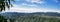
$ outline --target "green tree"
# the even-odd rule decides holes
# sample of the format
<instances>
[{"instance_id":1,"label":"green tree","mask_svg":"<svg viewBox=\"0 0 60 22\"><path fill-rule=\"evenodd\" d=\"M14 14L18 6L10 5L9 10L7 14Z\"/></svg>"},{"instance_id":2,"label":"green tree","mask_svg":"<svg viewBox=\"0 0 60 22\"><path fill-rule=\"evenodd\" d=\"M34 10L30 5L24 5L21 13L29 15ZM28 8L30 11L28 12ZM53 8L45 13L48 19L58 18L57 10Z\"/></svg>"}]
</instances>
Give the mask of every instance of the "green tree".
<instances>
[{"instance_id":1,"label":"green tree","mask_svg":"<svg viewBox=\"0 0 60 22\"><path fill-rule=\"evenodd\" d=\"M0 13L1 11L5 11L6 7L7 8L9 9L11 6L12 8L12 6L11 2L15 0L0 0ZM0 22L4 22L2 21L7 22L7 18L6 20L3 16L0 16Z\"/></svg>"},{"instance_id":2,"label":"green tree","mask_svg":"<svg viewBox=\"0 0 60 22\"><path fill-rule=\"evenodd\" d=\"M0 12L4 10L4 12L6 8L10 8L12 6L11 2L15 0L0 0Z\"/></svg>"},{"instance_id":3,"label":"green tree","mask_svg":"<svg viewBox=\"0 0 60 22\"><path fill-rule=\"evenodd\" d=\"M7 22L7 18L6 20L3 16L2 17L0 13L0 22Z\"/></svg>"}]
</instances>

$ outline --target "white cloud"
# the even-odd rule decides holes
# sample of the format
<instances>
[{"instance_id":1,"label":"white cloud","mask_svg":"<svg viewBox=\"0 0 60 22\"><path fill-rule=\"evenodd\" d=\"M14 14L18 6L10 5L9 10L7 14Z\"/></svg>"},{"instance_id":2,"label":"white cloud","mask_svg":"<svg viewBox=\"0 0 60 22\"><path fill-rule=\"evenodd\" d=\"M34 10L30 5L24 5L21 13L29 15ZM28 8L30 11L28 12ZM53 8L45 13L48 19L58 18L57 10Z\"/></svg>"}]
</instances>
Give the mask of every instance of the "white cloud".
<instances>
[{"instance_id":1,"label":"white cloud","mask_svg":"<svg viewBox=\"0 0 60 22\"><path fill-rule=\"evenodd\" d=\"M4 12L25 12L29 13L34 12L60 12L60 10L55 9L43 8L26 8L22 6L17 5L13 5L15 6L9 9L11 10L7 10ZM19 7L20 7L20 8L19 9Z\"/></svg>"},{"instance_id":2,"label":"white cloud","mask_svg":"<svg viewBox=\"0 0 60 22\"><path fill-rule=\"evenodd\" d=\"M7 12L30 12L28 13L33 12L60 12L59 10L51 9L46 9L40 8L42 9L30 8L12 8Z\"/></svg>"},{"instance_id":3,"label":"white cloud","mask_svg":"<svg viewBox=\"0 0 60 22\"><path fill-rule=\"evenodd\" d=\"M37 7L37 5L33 4L22 3L21 5L26 6L33 6Z\"/></svg>"},{"instance_id":4,"label":"white cloud","mask_svg":"<svg viewBox=\"0 0 60 22\"><path fill-rule=\"evenodd\" d=\"M41 1L36 3L42 4L45 4L47 2Z\"/></svg>"},{"instance_id":5,"label":"white cloud","mask_svg":"<svg viewBox=\"0 0 60 22\"><path fill-rule=\"evenodd\" d=\"M25 0L28 2L35 3L44 4L47 3L43 0Z\"/></svg>"},{"instance_id":6,"label":"white cloud","mask_svg":"<svg viewBox=\"0 0 60 22\"><path fill-rule=\"evenodd\" d=\"M33 5L35 4L31 5L26 5L28 6L32 6L37 7L37 5Z\"/></svg>"},{"instance_id":7,"label":"white cloud","mask_svg":"<svg viewBox=\"0 0 60 22\"><path fill-rule=\"evenodd\" d=\"M39 2L39 0L31 0L31 2Z\"/></svg>"}]
</instances>

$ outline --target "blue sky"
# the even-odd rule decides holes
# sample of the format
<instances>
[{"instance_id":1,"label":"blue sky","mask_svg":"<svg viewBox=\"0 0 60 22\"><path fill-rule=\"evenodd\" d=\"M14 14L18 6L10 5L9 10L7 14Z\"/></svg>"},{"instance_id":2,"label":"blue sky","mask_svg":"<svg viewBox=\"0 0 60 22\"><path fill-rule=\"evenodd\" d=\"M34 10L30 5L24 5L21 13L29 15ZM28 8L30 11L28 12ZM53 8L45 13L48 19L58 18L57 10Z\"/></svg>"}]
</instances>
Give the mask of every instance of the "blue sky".
<instances>
[{"instance_id":1,"label":"blue sky","mask_svg":"<svg viewBox=\"0 0 60 22\"><path fill-rule=\"evenodd\" d=\"M12 8L9 9L11 10L6 10L7 13L7 11L12 12L60 12L60 0L15 0L15 2L12 2L12 3L14 7Z\"/></svg>"},{"instance_id":2,"label":"blue sky","mask_svg":"<svg viewBox=\"0 0 60 22\"><path fill-rule=\"evenodd\" d=\"M19 5L26 4L28 4L25 6L32 5L36 5L39 9L40 7L44 8L48 8L59 9L60 7L59 3L60 5L59 0L35 0L37 1L29 0L17 0L15 4Z\"/></svg>"}]
</instances>

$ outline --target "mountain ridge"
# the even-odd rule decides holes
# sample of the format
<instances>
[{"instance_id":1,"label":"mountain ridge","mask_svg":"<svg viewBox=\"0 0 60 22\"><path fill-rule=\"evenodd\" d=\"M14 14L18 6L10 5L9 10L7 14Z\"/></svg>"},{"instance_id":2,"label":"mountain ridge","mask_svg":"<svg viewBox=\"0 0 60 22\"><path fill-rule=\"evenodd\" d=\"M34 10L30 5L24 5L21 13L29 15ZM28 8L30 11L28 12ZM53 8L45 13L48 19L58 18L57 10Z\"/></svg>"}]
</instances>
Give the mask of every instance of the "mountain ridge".
<instances>
[{"instance_id":1,"label":"mountain ridge","mask_svg":"<svg viewBox=\"0 0 60 22\"><path fill-rule=\"evenodd\" d=\"M34 15L42 15L43 14L45 16L56 16L60 17L60 13L54 12L39 12L29 13L25 13L13 12L4 12L6 13L2 13L0 14L7 18L13 18L23 16Z\"/></svg>"}]
</instances>

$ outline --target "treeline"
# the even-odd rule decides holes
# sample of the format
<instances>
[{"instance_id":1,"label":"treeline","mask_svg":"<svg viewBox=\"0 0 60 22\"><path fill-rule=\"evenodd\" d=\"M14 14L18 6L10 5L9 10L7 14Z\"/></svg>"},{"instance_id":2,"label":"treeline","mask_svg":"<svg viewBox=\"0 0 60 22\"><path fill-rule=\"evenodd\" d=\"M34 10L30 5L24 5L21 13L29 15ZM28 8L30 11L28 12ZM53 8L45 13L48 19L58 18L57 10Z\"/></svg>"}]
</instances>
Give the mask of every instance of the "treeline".
<instances>
[{"instance_id":1,"label":"treeline","mask_svg":"<svg viewBox=\"0 0 60 22\"><path fill-rule=\"evenodd\" d=\"M48 17L42 17L42 15L28 15L17 17L13 19L7 19L4 17L0 15L0 22L56 22L60 22L60 19L59 19L55 17L51 18L47 16ZM8 21L8 20L9 20L10 21Z\"/></svg>"},{"instance_id":2,"label":"treeline","mask_svg":"<svg viewBox=\"0 0 60 22\"><path fill-rule=\"evenodd\" d=\"M14 22L60 22L60 19L59 19L55 17L52 18L47 16L48 17L42 17L42 15L28 15L26 16L21 16L14 19Z\"/></svg>"},{"instance_id":3,"label":"treeline","mask_svg":"<svg viewBox=\"0 0 60 22\"><path fill-rule=\"evenodd\" d=\"M8 20L8 19L3 16L0 14L0 22L7 22L12 22L14 20L10 19L9 20L9 21Z\"/></svg>"},{"instance_id":4,"label":"treeline","mask_svg":"<svg viewBox=\"0 0 60 22\"><path fill-rule=\"evenodd\" d=\"M0 13L0 22L7 22L7 18L6 20L3 16L2 17Z\"/></svg>"}]
</instances>

